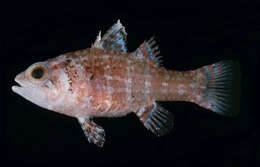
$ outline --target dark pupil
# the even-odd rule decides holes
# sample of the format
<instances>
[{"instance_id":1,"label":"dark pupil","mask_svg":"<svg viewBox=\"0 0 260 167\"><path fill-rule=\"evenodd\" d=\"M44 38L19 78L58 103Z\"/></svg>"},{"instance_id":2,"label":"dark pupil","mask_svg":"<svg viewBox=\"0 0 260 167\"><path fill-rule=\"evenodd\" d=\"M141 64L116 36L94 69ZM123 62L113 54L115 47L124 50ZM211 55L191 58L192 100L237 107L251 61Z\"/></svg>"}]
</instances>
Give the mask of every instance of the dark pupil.
<instances>
[{"instance_id":1,"label":"dark pupil","mask_svg":"<svg viewBox=\"0 0 260 167\"><path fill-rule=\"evenodd\" d=\"M44 72L43 69L39 68L37 68L33 70L31 76L32 74L32 77L36 79L40 79L43 75Z\"/></svg>"}]
</instances>

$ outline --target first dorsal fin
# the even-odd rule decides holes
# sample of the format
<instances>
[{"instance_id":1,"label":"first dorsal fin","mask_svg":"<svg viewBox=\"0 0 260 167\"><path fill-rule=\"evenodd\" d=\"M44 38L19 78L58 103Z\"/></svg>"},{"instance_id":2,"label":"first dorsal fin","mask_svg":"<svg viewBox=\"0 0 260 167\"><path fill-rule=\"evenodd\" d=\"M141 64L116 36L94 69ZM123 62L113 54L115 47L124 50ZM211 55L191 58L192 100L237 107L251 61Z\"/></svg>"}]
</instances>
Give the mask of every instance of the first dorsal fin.
<instances>
[{"instance_id":1,"label":"first dorsal fin","mask_svg":"<svg viewBox=\"0 0 260 167\"><path fill-rule=\"evenodd\" d=\"M160 58L162 57L158 56L159 54L160 53L158 48L160 48L156 45L155 45L156 43L154 39L154 37L153 37L151 38L149 39L151 40L145 41L143 42L135 52L138 57L140 58L144 58L148 60L151 64L156 66L160 66L161 62Z\"/></svg>"},{"instance_id":2,"label":"first dorsal fin","mask_svg":"<svg viewBox=\"0 0 260 167\"><path fill-rule=\"evenodd\" d=\"M155 102L152 105L145 107L142 108L136 112L135 112L136 114L147 129L154 133L157 136L162 136L168 134L173 127L173 115L168 111L159 105Z\"/></svg>"},{"instance_id":3,"label":"first dorsal fin","mask_svg":"<svg viewBox=\"0 0 260 167\"><path fill-rule=\"evenodd\" d=\"M127 52L126 43L126 38L127 34L125 30L125 28L120 22L120 20L118 20L118 22L111 27L105 34L101 39L101 33L100 31L98 36L93 46L94 47L100 48L106 50L114 50L123 52Z\"/></svg>"}]
</instances>

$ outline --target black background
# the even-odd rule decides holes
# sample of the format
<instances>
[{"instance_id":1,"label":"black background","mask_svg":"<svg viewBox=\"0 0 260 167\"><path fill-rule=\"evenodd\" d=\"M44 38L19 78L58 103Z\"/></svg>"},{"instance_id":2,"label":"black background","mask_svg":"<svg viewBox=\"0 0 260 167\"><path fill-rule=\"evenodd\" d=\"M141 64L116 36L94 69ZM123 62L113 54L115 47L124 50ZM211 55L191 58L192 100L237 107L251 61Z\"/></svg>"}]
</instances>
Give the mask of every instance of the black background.
<instances>
[{"instance_id":1,"label":"black background","mask_svg":"<svg viewBox=\"0 0 260 167\"><path fill-rule=\"evenodd\" d=\"M3 154L0 166L10 166L14 165L25 166L184 166L260 166L259 130L257 126L259 114L257 107L257 91L259 74L256 70L259 63L260 15L257 2L250 3L246 1L197 1L189 0L168 2L164 1L85 1L79 3L51 1L36 2L12 1L1 5L1 66L2 70L1 85L3 109L1 113L1 129L3 136ZM41 108L27 101L11 91L11 86L15 84L14 79L16 74L26 69L30 64L57 56L66 52L91 47L100 29L103 33L115 23L119 18L128 32L127 42L128 50L133 51L145 40L154 35L159 46L164 61L163 65L169 69L180 70L194 69L223 59L232 59L237 60L241 63L242 87L241 114L233 119L216 115L193 104L181 102L174 102L162 103L163 106L171 110L175 116L175 127L170 135L158 138L144 128L136 116L132 114L122 118L102 118L95 121L106 130L106 141L104 147L100 148L88 143L76 119L70 118Z\"/></svg>"}]
</instances>

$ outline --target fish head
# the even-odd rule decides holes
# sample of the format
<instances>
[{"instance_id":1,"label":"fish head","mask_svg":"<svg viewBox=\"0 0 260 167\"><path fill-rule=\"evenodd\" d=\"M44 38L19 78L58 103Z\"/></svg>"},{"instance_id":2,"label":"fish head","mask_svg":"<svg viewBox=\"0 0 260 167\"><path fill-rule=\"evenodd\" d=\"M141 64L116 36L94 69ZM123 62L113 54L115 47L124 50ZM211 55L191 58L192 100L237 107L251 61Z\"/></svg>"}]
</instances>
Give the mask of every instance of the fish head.
<instances>
[{"instance_id":1,"label":"fish head","mask_svg":"<svg viewBox=\"0 0 260 167\"><path fill-rule=\"evenodd\" d=\"M20 85L18 86L12 86L12 90L16 93L35 104L40 106L44 108L51 109L62 94L61 90L62 88L59 79L60 78L59 74L59 69L54 70L50 68L49 64L46 60L46 62L41 62L35 63L30 66L24 71L20 73L15 77L15 81Z\"/></svg>"}]
</instances>

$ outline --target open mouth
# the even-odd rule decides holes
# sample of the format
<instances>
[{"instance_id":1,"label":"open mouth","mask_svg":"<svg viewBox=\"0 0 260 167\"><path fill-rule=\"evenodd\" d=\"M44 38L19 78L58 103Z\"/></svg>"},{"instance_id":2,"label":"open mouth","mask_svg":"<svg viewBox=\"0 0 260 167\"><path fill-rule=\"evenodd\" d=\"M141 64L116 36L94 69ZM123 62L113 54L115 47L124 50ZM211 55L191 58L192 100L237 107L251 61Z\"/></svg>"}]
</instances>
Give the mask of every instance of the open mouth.
<instances>
[{"instance_id":1,"label":"open mouth","mask_svg":"<svg viewBox=\"0 0 260 167\"><path fill-rule=\"evenodd\" d=\"M20 82L15 78L15 83L16 81L17 85L12 86L12 90L15 92L16 92L20 90L21 90L22 87Z\"/></svg>"}]
</instances>

